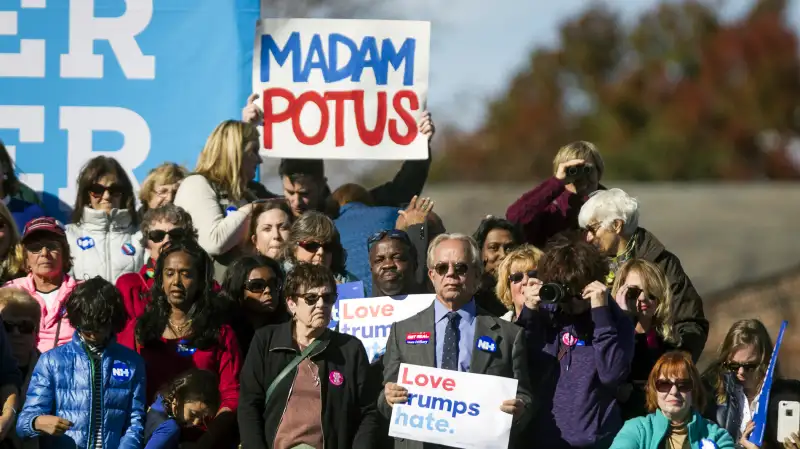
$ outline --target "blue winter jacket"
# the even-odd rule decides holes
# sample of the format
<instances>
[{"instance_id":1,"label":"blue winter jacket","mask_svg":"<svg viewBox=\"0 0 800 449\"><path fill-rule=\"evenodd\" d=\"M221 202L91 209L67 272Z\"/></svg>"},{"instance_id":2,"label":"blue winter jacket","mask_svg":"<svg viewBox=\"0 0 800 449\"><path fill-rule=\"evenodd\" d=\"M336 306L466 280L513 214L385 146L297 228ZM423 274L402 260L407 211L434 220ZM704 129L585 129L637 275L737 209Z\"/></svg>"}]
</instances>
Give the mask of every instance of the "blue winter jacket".
<instances>
[{"instance_id":1,"label":"blue winter jacket","mask_svg":"<svg viewBox=\"0 0 800 449\"><path fill-rule=\"evenodd\" d=\"M373 234L383 230L395 228L399 208L393 207L372 207L359 203L349 203L341 207L339 217L335 220L335 224L340 233L342 245L347 254L346 270L364 282L367 297L370 297L372 292L371 272L369 260L367 240Z\"/></svg>"},{"instance_id":2,"label":"blue winter jacket","mask_svg":"<svg viewBox=\"0 0 800 449\"><path fill-rule=\"evenodd\" d=\"M34 369L30 382L25 403L17 421L17 434L24 439L39 437L40 449L85 448L91 443L92 389L91 362L76 331L71 342L48 351L41 355ZM145 369L143 359L135 352L113 341L107 345L102 357L102 403L103 449L139 449L143 447L143 430L145 414ZM35 418L42 415L54 415L72 422L73 426L62 436L55 437L35 431L32 426Z\"/></svg>"}]
</instances>

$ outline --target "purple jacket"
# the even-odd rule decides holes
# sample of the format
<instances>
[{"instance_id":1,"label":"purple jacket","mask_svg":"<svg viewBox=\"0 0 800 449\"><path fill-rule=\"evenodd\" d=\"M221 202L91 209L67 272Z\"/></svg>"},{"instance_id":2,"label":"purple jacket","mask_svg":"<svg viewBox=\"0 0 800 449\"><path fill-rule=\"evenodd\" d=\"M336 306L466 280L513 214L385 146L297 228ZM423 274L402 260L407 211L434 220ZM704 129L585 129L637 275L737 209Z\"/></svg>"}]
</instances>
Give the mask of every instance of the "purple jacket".
<instances>
[{"instance_id":1,"label":"purple jacket","mask_svg":"<svg viewBox=\"0 0 800 449\"><path fill-rule=\"evenodd\" d=\"M526 328L532 365L539 367L534 376L539 377L539 388L536 395L541 401L538 417L534 419L532 432L540 439L541 447L552 449L600 447L608 447L623 424L620 411L615 398L618 386L628 378L634 351L634 327L632 322L611 299L608 306L597 308L578 316L570 316L541 309L537 312L525 308L517 323Z\"/></svg>"}]
</instances>

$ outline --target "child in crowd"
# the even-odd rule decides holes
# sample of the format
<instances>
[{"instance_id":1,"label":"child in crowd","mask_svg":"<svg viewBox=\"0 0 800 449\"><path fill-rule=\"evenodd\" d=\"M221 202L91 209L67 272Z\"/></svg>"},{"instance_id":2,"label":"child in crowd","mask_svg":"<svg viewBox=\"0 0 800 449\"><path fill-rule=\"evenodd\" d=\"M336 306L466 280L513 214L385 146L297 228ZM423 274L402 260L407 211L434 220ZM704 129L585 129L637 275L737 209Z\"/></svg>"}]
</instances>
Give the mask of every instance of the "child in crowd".
<instances>
[{"instance_id":1,"label":"child in crowd","mask_svg":"<svg viewBox=\"0 0 800 449\"><path fill-rule=\"evenodd\" d=\"M142 358L135 352L117 343L113 335L125 324L125 312L120 295L115 286L98 276L78 285L65 302L66 313L76 330L70 342L42 354L35 366L24 406L18 418L16 431L24 439L39 437L40 449L81 448L93 449L101 448L138 449L143 446L143 435L145 391L145 372Z\"/></svg>"},{"instance_id":2,"label":"child in crowd","mask_svg":"<svg viewBox=\"0 0 800 449\"><path fill-rule=\"evenodd\" d=\"M220 395L216 374L210 371L198 369L191 369L165 386L147 412L145 430L146 445L144 449L177 449L180 443L182 429L202 426L215 415L220 405Z\"/></svg>"}]
</instances>

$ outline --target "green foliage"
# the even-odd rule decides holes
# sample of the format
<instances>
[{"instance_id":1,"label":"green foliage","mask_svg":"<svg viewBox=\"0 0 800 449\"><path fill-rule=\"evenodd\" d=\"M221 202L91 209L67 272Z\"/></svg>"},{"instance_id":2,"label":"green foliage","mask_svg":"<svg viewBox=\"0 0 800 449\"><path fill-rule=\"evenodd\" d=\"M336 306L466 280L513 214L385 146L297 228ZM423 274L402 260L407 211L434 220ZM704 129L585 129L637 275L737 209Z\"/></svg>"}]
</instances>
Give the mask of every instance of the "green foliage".
<instances>
[{"instance_id":1,"label":"green foliage","mask_svg":"<svg viewBox=\"0 0 800 449\"><path fill-rule=\"evenodd\" d=\"M607 161L606 177L641 181L662 180L800 178L799 166L790 164L787 145L800 134L800 63L796 31L785 21L787 2L783 0L757 0L748 14L734 23L721 21L718 11L704 2L663 3L640 17L634 25L625 27L617 13L604 6L594 6L561 26L559 48L537 49L530 54L529 65L513 78L504 94L488 105L485 123L472 133L448 132L444 139L446 151L431 176L441 180L523 181L552 175L552 158L558 148L574 140L588 140L597 144ZM764 132L778 133L777 144L768 151L759 143Z\"/></svg>"}]
</instances>

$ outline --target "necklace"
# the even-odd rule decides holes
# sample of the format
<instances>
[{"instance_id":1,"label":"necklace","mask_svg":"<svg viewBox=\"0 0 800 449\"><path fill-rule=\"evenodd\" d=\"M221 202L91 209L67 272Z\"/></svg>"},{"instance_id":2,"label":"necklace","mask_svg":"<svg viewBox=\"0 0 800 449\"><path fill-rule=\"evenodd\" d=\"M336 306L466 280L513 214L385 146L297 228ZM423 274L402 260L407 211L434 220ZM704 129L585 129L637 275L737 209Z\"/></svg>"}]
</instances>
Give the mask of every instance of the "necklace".
<instances>
[{"instance_id":1,"label":"necklace","mask_svg":"<svg viewBox=\"0 0 800 449\"><path fill-rule=\"evenodd\" d=\"M320 379L317 372L312 366L313 362L312 363L309 359L307 362L307 366L310 374L311 374L315 388L320 386Z\"/></svg>"},{"instance_id":2,"label":"necklace","mask_svg":"<svg viewBox=\"0 0 800 449\"><path fill-rule=\"evenodd\" d=\"M168 326L173 333L174 333L176 337L183 337L185 333L184 331L190 326L192 321L188 320L181 324L176 324L170 317L168 320Z\"/></svg>"}]
</instances>

